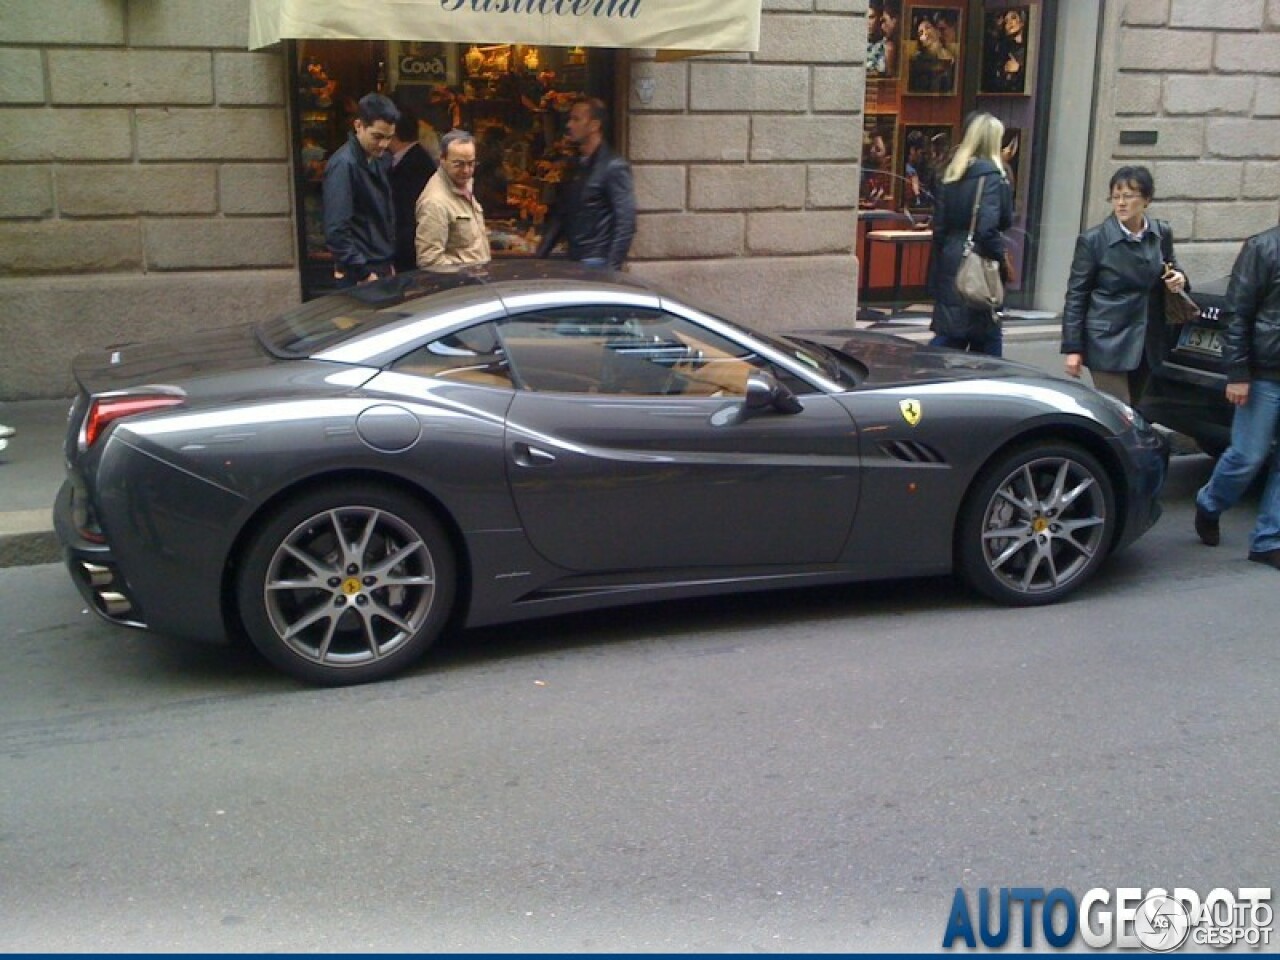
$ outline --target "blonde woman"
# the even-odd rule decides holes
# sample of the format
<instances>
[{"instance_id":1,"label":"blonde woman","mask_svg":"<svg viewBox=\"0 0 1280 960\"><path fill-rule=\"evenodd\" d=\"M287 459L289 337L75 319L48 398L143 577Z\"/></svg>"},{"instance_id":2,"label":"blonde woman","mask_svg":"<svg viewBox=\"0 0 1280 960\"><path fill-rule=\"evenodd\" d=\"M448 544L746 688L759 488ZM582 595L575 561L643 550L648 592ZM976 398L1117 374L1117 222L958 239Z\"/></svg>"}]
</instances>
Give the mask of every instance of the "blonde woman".
<instances>
[{"instance_id":1,"label":"blonde woman","mask_svg":"<svg viewBox=\"0 0 1280 960\"><path fill-rule=\"evenodd\" d=\"M946 166L937 191L933 221L932 253L928 273L928 289L935 302L930 328L936 334L931 344L995 356L1002 355L1002 328L991 311L967 306L955 291L955 279L958 272L976 198L980 196L974 238L976 251L984 257L1006 263L1006 243L1002 232L1011 226L1013 209L1011 189L1000 157L1004 125L990 113L978 112L966 117L963 138Z\"/></svg>"}]
</instances>

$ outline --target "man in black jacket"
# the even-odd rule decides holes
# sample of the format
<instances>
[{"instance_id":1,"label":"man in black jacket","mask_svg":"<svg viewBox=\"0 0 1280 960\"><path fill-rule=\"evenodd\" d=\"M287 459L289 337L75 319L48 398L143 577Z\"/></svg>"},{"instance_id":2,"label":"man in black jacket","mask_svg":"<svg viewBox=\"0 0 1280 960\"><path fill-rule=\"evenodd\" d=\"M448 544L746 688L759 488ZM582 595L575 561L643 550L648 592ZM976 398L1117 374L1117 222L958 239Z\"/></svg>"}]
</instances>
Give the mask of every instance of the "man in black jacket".
<instances>
[{"instance_id":1,"label":"man in black jacket","mask_svg":"<svg viewBox=\"0 0 1280 960\"><path fill-rule=\"evenodd\" d=\"M385 153L392 138L399 111L391 100L381 94L371 93L361 98L349 140L334 152L326 164L323 182L323 216L326 244L334 259L334 278L339 289L366 283L394 273L395 243L395 222L392 192Z\"/></svg>"},{"instance_id":2,"label":"man in black jacket","mask_svg":"<svg viewBox=\"0 0 1280 960\"><path fill-rule=\"evenodd\" d=\"M1280 227L1274 227L1247 240L1234 265L1225 300L1231 317L1225 339L1224 358L1227 363L1226 399L1235 406L1230 447L1219 460L1208 482L1196 493L1195 531L1204 544L1216 546L1220 540L1219 515L1238 501L1262 467L1269 462L1269 473L1251 540L1248 559L1280 569L1280 447L1276 447L1280 424Z\"/></svg>"},{"instance_id":3,"label":"man in black jacket","mask_svg":"<svg viewBox=\"0 0 1280 960\"><path fill-rule=\"evenodd\" d=\"M594 97L577 100L571 107L567 123L568 137L577 145L580 155L572 177L563 187L557 206L538 251L539 256L546 257L562 237L567 241L568 256L589 265L620 268L626 259L636 228L636 206L631 168L625 159L617 155L604 141L603 132L607 111L603 102Z\"/></svg>"},{"instance_id":4,"label":"man in black jacket","mask_svg":"<svg viewBox=\"0 0 1280 960\"><path fill-rule=\"evenodd\" d=\"M396 246L395 264L398 273L416 268L415 234L416 230L415 205L420 195L437 168L436 163L419 141L417 119L405 111L395 124L395 132L389 148L391 155L390 179L394 203Z\"/></svg>"}]
</instances>

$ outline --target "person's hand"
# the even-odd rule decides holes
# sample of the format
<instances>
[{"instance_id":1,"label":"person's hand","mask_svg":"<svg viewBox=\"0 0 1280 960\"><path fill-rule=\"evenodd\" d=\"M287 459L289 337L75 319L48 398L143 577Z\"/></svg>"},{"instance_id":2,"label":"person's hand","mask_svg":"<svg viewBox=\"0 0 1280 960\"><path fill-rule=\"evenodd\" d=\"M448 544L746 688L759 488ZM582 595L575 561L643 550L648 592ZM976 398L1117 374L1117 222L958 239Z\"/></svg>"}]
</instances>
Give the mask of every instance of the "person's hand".
<instances>
[{"instance_id":1,"label":"person's hand","mask_svg":"<svg viewBox=\"0 0 1280 960\"><path fill-rule=\"evenodd\" d=\"M1228 383L1225 390L1225 395L1228 402L1236 406L1244 406L1248 400L1250 389L1250 383L1246 381L1238 383Z\"/></svg>"},{"instance_id":2,"label":"person's hand","mask_svg":"<svg viewBox=\"0 0 1280 960\"><path fill-rule=\"evenodd\" d=\"M1179 292L1185 288L1186 284L1186 279L1185 274L1177 270L1170 268L1162 275L1166 286L1171 292Z\"/></svg>"},{"instance_id":3,"label":"person's hand","mask_svg":"<svg viewBox=\"0 0 1280 960\"><path fill-rule=\"evenodd\" d=\"M1064 366L1065 371L1070 377L1080 378L1083 364L1083 355L1079 353L1071 353L1066 355Z\"/></svg>"}]
</instances>

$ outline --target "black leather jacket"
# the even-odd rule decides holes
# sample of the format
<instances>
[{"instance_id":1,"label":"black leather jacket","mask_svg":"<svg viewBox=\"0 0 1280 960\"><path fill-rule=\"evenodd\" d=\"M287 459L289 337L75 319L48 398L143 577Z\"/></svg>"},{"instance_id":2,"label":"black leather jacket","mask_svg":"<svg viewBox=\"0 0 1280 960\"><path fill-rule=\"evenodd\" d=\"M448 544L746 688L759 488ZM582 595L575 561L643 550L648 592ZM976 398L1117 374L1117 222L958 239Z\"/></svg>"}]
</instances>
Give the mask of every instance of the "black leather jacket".
<instances>
[{"instance_id":1,"label":"black leather jacket","mask_svg":"<svg viewBox=\"0 0 1280 960\"><path fill-rule=\"evenodd\" d=\"M1226 296L1227 306L1231 314L1224 345L1228 382L1239 383L1255 379L1280 381L1280 227L1274 227L1247 240L1234 264Z\"/></svg>"},{"instance_id":2,"label":"black leather jacket","mask_svg":"<svg viewBox=\"0 0 1280 960\"><path fill-rule=\"evenodd\" d=\"M323 216L326 245L333 255L336 269L363 280L371 267L380 267L392 262L395 256L395 219L392 190L388 175L389 159L385 157L374 159L368 158L353 132L345 144L333 153L326 166L323 182Z\"/></svg>"},{"instance_id":3,"label":"black leather jacket","mask_svg":"<svg viewBox=\"0 0 1280 960\"><path fill-rule=\"evenodd\" d=\"M636 228L636 203L631 168L627 161L612 151L606 143L601 143L589 159L579 162L574 175L562 188L558 202L538 251L538 256L547 257L561 238L567 240L568 254L571 259L602 258L615 268L620 267L626 259Z\"/></svg>"}]
</instances>

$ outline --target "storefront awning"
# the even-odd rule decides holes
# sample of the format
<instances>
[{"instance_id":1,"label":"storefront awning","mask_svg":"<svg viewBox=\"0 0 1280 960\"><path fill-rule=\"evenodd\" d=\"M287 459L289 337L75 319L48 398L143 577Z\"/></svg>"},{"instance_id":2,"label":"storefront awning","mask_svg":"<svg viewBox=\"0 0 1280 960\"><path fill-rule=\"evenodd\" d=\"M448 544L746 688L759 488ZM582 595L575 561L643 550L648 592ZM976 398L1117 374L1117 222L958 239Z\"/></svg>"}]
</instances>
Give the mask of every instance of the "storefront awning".
<instances>
[{"instance_id":1,"label":"storefront awning","mask_svg":"<svg viewBox=\"0 0 1280 960\"><path fill-rule=\"evenodd\" d=\"M761 0L250 0L250 49L262 48L283 39L358 39L661 49L709 52L758 50Z\"/></svg>"}]
</instances>

